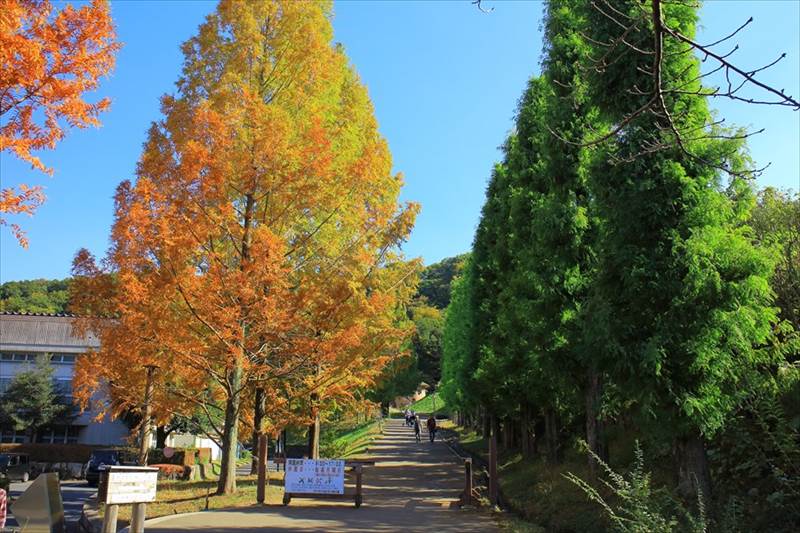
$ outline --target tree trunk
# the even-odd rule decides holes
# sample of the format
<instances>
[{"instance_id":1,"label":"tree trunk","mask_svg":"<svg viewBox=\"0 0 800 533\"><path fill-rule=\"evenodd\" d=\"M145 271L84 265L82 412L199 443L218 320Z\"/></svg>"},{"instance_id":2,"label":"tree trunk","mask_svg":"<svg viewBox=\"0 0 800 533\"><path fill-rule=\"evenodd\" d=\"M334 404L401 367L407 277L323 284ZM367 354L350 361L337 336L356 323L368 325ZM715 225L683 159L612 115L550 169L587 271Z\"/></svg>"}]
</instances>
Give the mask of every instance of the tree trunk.
<instances>
[{"instance_id":1,"label":"tree trunk","mask_svg":"<svg viewBox=\"0 0 800 533\"><path fill-rule=\"evenodd\" d=\"M311 395L312 413L312 422L308 428L308 459L319 459L320 424L320 417L317 403L318 401L318 395L315 393Z\"/></svg>"},{"instance_id":2,"label":"tree trunk","mask_svg":"<svg viewBox=\"0 0 800 533\"><path fill-rule=\"evenodd\" d=\"M497 505L498 501L499 487L497 469L497 455L498 435L500 427L499 421L495 415L490 415L490 425L491 433L489 447L489 497L491 505Z\"/></svg>"},{"instance_id":3,"label":"tree trunk","mask_svg":"<svg viewBox=\"0 0 800 533\"><path fill-rule=\"evenodd\" d=\"M521 449L522 453L525 458L531 458L534 453L534 429L530 405L526 403L521 405Z\"/></svg>"},{"instance_id":4,"label":"tree trunk","mask_svg":"<svg viewBox=\"0 0 800 533\"><path fill-rule=\"evenodd\" d=\"M678 488L681 495L690 500L694 500L700 491L704 504L709 505L712 492L712 487L705 442L700 432L694 432L687 435L680 436L676 440L675 448L678 467Z\"/></svg>"},{"instance_id":5,"label":"tree trunk","mask_svg":"<svg viewBox=\"0 0 800 533\"><path fill-rule=\"evenodd\" d=\"M231 494L236 492L236 455L238 443L238 426L240 410L241 388L243 369L243 362L246 356L245 349L247 338L247 316L249 312L246 305L240 301L239 318L241 341L241 352L234 355L233 365L226 377L228 392L225 407L225 417L222 434L222 450L220 474L217 486L217 494ZM255 207L255 198L254 193L250 192L245 195L245 205L242 229L241 252L239 268L244 273L250 262L250 251L253 214Z\"/></svg>"},{"instance_id":6,"label":"tree trunk","mask_svg":"<svg viewBox=\"0 0 800 533\"><path fill-rule=\"evenodd\" d=\"M166 425L161 425L156 427L156 449L163 449L166 445L166 441L169 434L166 429Z\"/></svg>"},{"instance_id":7,"label":"tree trunk","mask_svg":"<svg viewBox=\"0 0 800 533\"><path fill-rule=\"evenodd\" d=\"M588 374L587 384L585 392L586 441L589 449L603 461L608 461L603 424L600 413L602 393L602 385L600 375L596 370L592 369ZM589 479L592 483L596 481L599 473L599 466L594 456L588 453Z\"/></svg>"},{"instance_id":8,"label":"tree trunk","mask_svg":"<svg viewBox=\"0 0 800 533\"><path fill-rule=\"evenodd\" d=\"M545 412L545 430L547 461L551 464L558 464L560 461L558 427L558 422L556 413L553 408L547 408Z\"/></svg>"},{"instance_id":9,"label":"tree trunk","mask_svg":"<svg viewBox=\"0 0 800 533\"><path fill-rule=\"evenodd\" d=\"M141 466L147 465L151 438L152 414L152 400L154 392L154 375L156 367L149 364L146 368L146 381L144 397L143 416L141 422L138 462Z\"/></svg>"},{"instance_id":10,"label":"tree trunk","mask_svg":"<svg viewBox=\"0 0 800 533\"><path fill-rule=\"evenodd\" d=\"M265 414L265 396L263 388L259 387L255 389L254 410L254 426L252 438L252 449L253 451L251 463L251 475L258 474L258 462L259 438L262 431L263 422Z\"/></svg>"},{"instance_id":11,"label":"tree trunk","mask_svg":"<svg viewBox=\"0 0 800 533\"><path fill-rule=\"evenodd\" d=\"M545 422L544 417L538 415L534 418L533 425L534 429L533 438L533 455L538 454L540 449L540 445L543 441L546 434L546 426Z\"/></svg>"},{"instance_id":12,"label":"tree trunk","mask_svg":"<svg viewBox=\"0 0 800 533\"><path fill-rule=\"evenodd\" d=\"M510 418L505 418L503 425L503 446L505 450L510 450L514 447L513 443L514 439L514 421Z\"/></svg>"},{"instance_id":13,"label":"tree trunk","mask_svg":"<svg viewBox=\"0 0 800 533\"><path fill-rule=\"evenodd\" d=\"M242 375L241 361L236 360L230 373L229 382L231 390L225 406L225 417L223 429L222 443L221 469L217 487L217 494L231 494L236 492L236 453L238 442L238 428L240 401L240 390Z\"/></svg>"},{"instance_id":14,"label":"tree trunk","mask_svg":"<svg viewBox=\"0 0 800 533\"><path fill-rule=\"evenodd\" d=\"M481 411L483 430L483 437L488 438L492 435L491 418L487 413L485 408L482 408Z\"/></svg>"}]
</instances>

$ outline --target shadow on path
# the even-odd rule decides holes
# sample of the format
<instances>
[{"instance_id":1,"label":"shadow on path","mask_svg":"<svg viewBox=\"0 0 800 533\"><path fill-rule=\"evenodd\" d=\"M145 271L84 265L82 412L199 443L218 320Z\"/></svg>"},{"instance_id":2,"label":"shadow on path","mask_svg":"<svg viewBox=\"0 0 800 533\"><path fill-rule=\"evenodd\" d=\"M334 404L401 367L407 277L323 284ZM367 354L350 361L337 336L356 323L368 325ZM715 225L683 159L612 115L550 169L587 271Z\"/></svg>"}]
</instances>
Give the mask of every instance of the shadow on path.
<instances>
[{"instance_id":1,"label":"shadow on path","mask_svg":"<svg viewBox=\"0 0 800 533\"><path fill-rule=\"evenodd\" d=\"M413 430L403 425L403 420L387 420L383 437L373 445L367 458L378 463L373 467L365 467L363 481L364 503L360 509L355 509L351 501L333 501L302 499L293 499L289 506L257 506L235 509L203 512L148 521L146 530L151 533L181 531L234 532L249 531L373 531L378 532L417 531L487 532L497 530L490 516L476 512L460 510L456 505L463 486L463 465L442 442L430 443L424 431L420 443L415 442Z\"/></svg>"}]
</instances>

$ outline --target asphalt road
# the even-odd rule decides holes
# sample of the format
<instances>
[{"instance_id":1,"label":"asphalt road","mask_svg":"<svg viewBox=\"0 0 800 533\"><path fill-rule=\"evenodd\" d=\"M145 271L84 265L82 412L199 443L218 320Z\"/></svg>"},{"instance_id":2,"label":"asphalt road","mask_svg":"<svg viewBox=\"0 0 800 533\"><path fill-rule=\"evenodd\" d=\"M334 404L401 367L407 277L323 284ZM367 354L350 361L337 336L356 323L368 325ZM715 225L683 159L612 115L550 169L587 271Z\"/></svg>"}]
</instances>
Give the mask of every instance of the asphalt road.
<instances>
[{"instance_id":1,"label":"asphalt road","mask_svg":"<svg viewBox=\"0 0 800 533\"><path fill-rule=\"evenodd\" d=\"M84 501L95 493L98 489L89 487L85 480L69 480L62 481L60 485L65 517L65 522L68 524L77 522L80 517ZM14 500L20 496L32 483L32 481L24 483L11 483L10 488L10 495ZM15 520L9 508L9 515L6 527L19 527L19 525Z\"/></svg>"}]
</instances>

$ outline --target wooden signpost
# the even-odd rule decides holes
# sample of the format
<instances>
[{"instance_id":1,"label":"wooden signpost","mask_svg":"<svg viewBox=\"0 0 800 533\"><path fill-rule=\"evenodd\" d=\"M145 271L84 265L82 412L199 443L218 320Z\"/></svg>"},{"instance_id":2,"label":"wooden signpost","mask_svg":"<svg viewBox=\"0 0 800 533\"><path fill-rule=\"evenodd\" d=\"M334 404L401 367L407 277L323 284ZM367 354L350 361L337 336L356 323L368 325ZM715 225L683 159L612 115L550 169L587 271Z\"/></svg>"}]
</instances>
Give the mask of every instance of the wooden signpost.
<instances>
[{"instance_id":1,"label":"wooden signpost","mask_svg":"<svg viewBox=\"0 0 800 533\"><path fill-rule=\"evenodd\" d=\"M142 533L144 529L146 503L155 501L157 486L158 468L123 466L111 466L102 471L98 494L98 501L106 505L102 533L116 533L119 504L132 504L133 508L130 533Z\"/></svg>"}]
</instances>

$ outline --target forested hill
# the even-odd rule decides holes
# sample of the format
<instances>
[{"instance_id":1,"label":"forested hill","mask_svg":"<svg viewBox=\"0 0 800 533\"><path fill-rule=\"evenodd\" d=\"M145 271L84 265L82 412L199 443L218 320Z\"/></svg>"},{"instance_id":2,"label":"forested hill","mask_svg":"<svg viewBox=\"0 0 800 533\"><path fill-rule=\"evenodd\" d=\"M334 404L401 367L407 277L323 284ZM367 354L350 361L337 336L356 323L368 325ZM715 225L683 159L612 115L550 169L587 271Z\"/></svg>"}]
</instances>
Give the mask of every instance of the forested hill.
<instances>
[{"instance_id":1,"label":"forested hill","mask_svg":"<svg viewBox=\"0 0 800 533\"><path fill-rule=\"evenodd\" d=\"M16 281L7 282L0 285L0 311L39 313L65 313L67 307L69 278L61 280L51 280L43 279ZM452 281L459 273L467 254L463 254L455 257L446 258L439 262L427 266L422 273L418 290L417 300L424 297L428 304L441 310L446 308L450 300L450 286Z\"/></svg>"},{"instance_id":2,"label":"forested hill","mask_svg":"<svg viewBox=\"0 0 800 533\"><path fill-rule=\"evenodd\" d=\"M425 268L420 277L420 282L418 288L418 298L424 297L430 306L443 310L449 305L450 299L451 284L453 280L460 272L466 259L469 254L462 254L457 256L446 258L437 263L431 264Z\"/></svg>"},{"instance_id":3,"label":"forested hill","mask_svg":"<svg viewBox=\"0 0 800 533\"><path fill-rule=\"evenodd\" d=\"M38 313L65 313L68 301L68 291L69 279L57 280L35 279L37 280L10 281L0 285L0 311Z\"/></svg>"}]
</instances>

